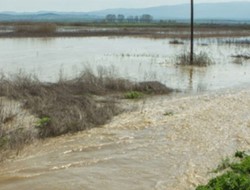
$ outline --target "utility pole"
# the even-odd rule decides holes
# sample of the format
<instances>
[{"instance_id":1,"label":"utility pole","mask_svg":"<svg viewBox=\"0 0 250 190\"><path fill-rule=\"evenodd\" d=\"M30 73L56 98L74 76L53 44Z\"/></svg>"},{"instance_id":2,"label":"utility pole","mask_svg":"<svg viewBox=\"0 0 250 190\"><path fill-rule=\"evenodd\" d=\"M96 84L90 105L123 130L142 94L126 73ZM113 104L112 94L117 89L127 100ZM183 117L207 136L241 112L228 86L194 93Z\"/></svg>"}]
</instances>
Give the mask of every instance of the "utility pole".
<instances>
[{"instance_id":1,"label":"utility pole","mask_svg":"<svg viewBox=\"0 0 250 190\"><path fill-rule=\"evenodd\" d=\"M190 62L191 66L193 64L194 52L194 5L193 0L191 0L191 37L190 42L191 40L190 45Z\"/></svg>"}]
</instances>

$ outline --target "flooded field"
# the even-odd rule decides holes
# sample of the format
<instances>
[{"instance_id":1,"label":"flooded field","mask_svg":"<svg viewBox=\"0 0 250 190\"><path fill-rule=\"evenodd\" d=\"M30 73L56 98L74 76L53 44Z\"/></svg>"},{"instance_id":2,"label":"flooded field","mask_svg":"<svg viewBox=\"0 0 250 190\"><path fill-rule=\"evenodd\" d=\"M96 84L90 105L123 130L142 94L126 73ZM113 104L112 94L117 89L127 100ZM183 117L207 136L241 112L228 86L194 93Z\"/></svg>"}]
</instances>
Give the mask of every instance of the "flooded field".
<instances>
[{"instance_id":1,"label":"flooded field","mask_svg":"<svg viewBox=\"0 0 250 190\"><path fill-rule=\"evenodd\" d=\"M41 190L47 189L58 190L84 189L89 190L105 189L112 190L120 189L147 190L194 190L197 185L206 183L213 174L209 173L225 158L233 155L236 150L250 150L250 93L249 89L250 81L249 38L218 38L200 39L195 41L195 53L204 52L212 59L213 64L206 67L179 66L175 64L177 56L189 50L189 41L180 40L183 44L170 44L171 39L157 39L124 37L120 38L98 37L87 38L18 38L0 39L0 69L3 74L8 75L19 73L33 74L43 81L48 82L58 81L60 77L73 78L78 75L85 66L98 70L98 66L111 67L116 75L136 81L153 80L158 80L172 88L179 89L189 94L176 94L172 96L158 96L133 102L122 102L131 109L112 119L108 124L101 127L69 135L37 141L27 146L16 155L0 164L0 190L28 189ZM237 43L243 41L247 43Z\"/></svg>"},{"instance_id":2,"label":"flooded field","mask_svg":"<svg viewBox=\"0 0 250 190\"><path fill-rule=\"evenodd\" d=\"M250 40L246 37L242 38L234 38L230 43L226 43L228 38L212 38L196 40L195 53L204 52L213 60L214 64L207 67L181 67L175 65L176 60L176 56L188 51L189 47L188 41L182 41L185 43L181 45L170 44L170 39L158 39L138 38L124 37L120 38L102 37L90 37L86 38L22 38L0 39L0 68L2 72L10 74L11 73L23 72L37 75L42 81L57 81L61 73L66 77L71 78L75 76L87 65L95 70L100 65L107 67L113 66L116 70L117 75L137 81L146 80L158 80L170 87L190 92L206 91L244 86L249 85L250 77L250 60L231 57L238 55L249 55L249 44L232 43L238 40Z\"/></svg>"}]
</instances>

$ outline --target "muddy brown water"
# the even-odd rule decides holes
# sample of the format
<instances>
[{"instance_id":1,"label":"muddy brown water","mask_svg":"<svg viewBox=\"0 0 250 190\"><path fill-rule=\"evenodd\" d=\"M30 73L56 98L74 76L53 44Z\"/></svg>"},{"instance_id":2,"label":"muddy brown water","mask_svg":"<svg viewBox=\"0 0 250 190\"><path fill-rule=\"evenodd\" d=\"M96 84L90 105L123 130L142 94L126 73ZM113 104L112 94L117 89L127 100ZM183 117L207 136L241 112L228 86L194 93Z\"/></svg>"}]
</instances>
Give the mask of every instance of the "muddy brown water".
<instances>
[{"instance_id":1,"label":"muddy brown water","mask_svg":"<svg viewBox=\"0 0 250 190\"><path fill-rule=\"evenodd\" d=\"M0 175L0 190L7 190L18 189L23 190L32 188L37 190L50 189L111 189L133 189L138 190L142 189L155 190L192 190L199 184L205 183L212 175L210 172L225 158L232 155L237 150L250 150L250 90L243 90L239 92L226 91L222 93L208 94L193 96L167 97L162 96L144 100L133 104L133 109L118 116L105 126L76 134L63 136L35 143L27 147L16 157L1 164Z\"/></svg>"},{"instance_id":2,"label":"muddy brown water","mask_svg":"<svg viewBox=\"0 0 250 190\"><path fill-rule=\"evenodd\" d=\"M188 49L188 42L183 45L170 45L168 39L162 40L131 38L98 38L94 38L21 39L0 39L0 70L6 74L15 73L20 69L24 72L35 74L43 81L56 81L59 77L59 70L67 77L73 77L77 75L83 64L89 64L93 68L101 64L105 66L115 65L118 75L134 80L159 80L168 86L192 93L188 95L161 96L135 102L131 105L132 109L114 118L105 126L71 135L67 135L42 141L37 141L20 152L18 156L9 159L0 165L0 190L21 190L32 189L36 190L53 189L64 190L77 189L92 190L96 189L173 190L192 190L199 184L205 183L213 175L209 172L217 166L224 157L231 156L237 150L250 150L250 93L249 89L250 75L250 62L245 60L237 60L240 64L231 57L232 54L247 54L249 46L226 45L217 43L217 39L196 41L197 51L204 51L212 55L216 63L206 68L186 67L176 67L173 63L173 56ZM195 94L201 91L203 93L199 95ZM205 46L201 44L209 43Z\"/></svg>"}]
</instances>

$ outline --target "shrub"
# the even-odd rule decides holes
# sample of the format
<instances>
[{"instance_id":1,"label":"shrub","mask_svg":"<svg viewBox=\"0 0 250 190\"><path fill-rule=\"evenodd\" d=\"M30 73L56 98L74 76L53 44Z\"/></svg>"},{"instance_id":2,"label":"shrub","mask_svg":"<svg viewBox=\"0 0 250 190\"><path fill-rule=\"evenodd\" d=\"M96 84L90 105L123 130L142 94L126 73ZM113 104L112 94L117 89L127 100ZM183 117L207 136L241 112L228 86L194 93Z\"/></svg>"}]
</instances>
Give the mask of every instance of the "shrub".
<instances>
[{"instance_id":1,"label":"shrub","mask_svg":"<svg viewBox=\"0 0 250 190\"><path fill-rule=\"evenodd\" d=\"M241 174L230 171L223 175L213 179L205 186L201 186L196 189L197 190L249 190L250 188L250 179L249 175Z\"/></svg>"},{"instance_id":2,"label":"shrub","mask_svg":"<svg viewBox=\"0 0 250 190\"><path fill-rule=\"evenodd\" d=\"M237 151L234 156L237 158L243 158L248 155L244 152L246 151Z\"/></svg>"},{"instance_id":3,"label":"shrub","mask_svg":"<svg viewBox=\"0 0 250 190\"><path fill-rule=\"evenodd\" d=\"M99 68L97 76L93 71L89 69L84 70L79 76L71 80L63 80L62 77L58 83L43 83L33 76L21 75L15 75L9 78L0 75L0 98L4 97L7 101L19 103L18 109L10 109L7 113L0 101L0 151L4 149L20 149L24 144L29 143L35 138L43 138L56 136L68 133L71 133L100 126L106 123L115 115L119 114L123 109L117 106L115 97L117 93L123 93L128 92L126 98L138 98L143 96L142 91L148 91L156 93L168 93L172 91L165 86L159 83L136 83L114 76L113 72ZM20 115L20 110L24 110L35 116L32 121L28 129L17 122L17 127L13 126L6 130L3 127L6 123L15 121L16 112L18 116L25 117L22 113ZM139 89L141 92L135 90ZM10 108L10 106L4 106L6 107ZM23 120L19 118L18 121Z\"/></svg>"},{"instance_id":4,"label":"shrub","mask_svg":"<svg viewBox=\"0 0 250 190\"><path fill-rule=\"evenodd\" d=\"M242 152L236 152L235 156L239 157L240 158L240 162L236 163L231 163L227 164L227 167L223 168L228 170L230 171L228 171L222 175L217 177L210 180L207 185L197 187L196 190L250 190L250 156L249 156Z\"/></svg>"}]
</instances>

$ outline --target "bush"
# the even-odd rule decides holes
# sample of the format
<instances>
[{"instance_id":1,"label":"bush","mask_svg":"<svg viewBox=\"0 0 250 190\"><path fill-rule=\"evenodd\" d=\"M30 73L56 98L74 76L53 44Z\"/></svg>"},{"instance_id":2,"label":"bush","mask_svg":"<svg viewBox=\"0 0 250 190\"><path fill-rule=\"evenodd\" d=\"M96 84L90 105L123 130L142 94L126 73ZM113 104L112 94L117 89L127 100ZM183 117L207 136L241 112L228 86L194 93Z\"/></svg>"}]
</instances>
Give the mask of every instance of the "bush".
<instances>
[{"instance_id":1,"label":"bush","mask_svg":"<svg viewBox=\"0 0 250 190\"><path fill-rule=\"evenodd\" d=\"M97 75L89 69L84 70L79 76L71 80L63 80L62 77L58 83L43 83L33 76L21 75L15 75L9 78L0 75L0 99L4 99L8 102L14 102L18 104L17 108L11 106L7 106L0 103L0 150L17 149L21 149L23 145L31 142L36 138L43 138L56 136L68 133L71 133L100 126L108 122L113 116L119 114L124 110L116 104L117 100L113 97L118 97L128 91L126 97L131 99L142 97L143 91L158 93L168 93L172 91L160 83L156 83L136 83L113 76L113 72L99 68ZM29 116L34 116L28 126L23 126L22 121L27 119L21 110L29 113ZM139 88L141 92L135 90ZM14 120L15 125L12 124ZM19 119L16 119L17 115ZM8 108L6 112L6 107ZM0 160L2 159L0 155Z\"/></svg>"},{"instance_id":2,"label":"bush","mask_svg":"<svg viewBox=\"0 0 250 190\"><path fill-rule=\"evenodd\" d=\"M205 186L201 186L196 189L197 190L249 190L250 188L250 176L248 175L236 173L232 171L230 171L223 175L213 179Z\"/></svg>"},{"instance_id":3,"label":"bush","mask_svg":"<svg viewBox=\"0 0 250 190\"><path fill-rule=\"evenodd\" d=\"M238 152L234 155L240 158L240 162L227 164L227 167L223 168L228 170L230 171L228 171L222 175L210 180L207 185L197 187L196 190L250 190L250 156L249 156L242 152Z\"/></svg>"}]
</instances>

